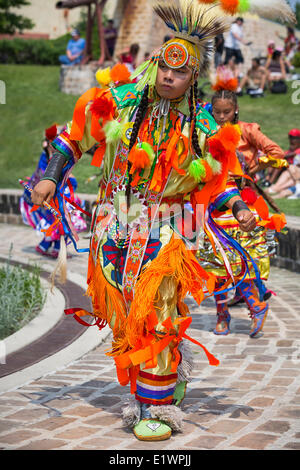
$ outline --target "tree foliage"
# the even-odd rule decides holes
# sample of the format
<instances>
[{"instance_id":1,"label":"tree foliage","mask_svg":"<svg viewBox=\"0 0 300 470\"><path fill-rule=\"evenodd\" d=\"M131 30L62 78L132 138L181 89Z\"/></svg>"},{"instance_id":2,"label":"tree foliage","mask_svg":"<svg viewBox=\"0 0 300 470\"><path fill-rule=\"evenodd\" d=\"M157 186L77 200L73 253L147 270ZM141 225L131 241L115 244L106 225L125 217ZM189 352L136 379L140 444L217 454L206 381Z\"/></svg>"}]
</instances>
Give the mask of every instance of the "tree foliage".
<instances>
[{"instance_id":1,"label":"tree foliage","mask_svg":"<svg viewBox=\"0 0 300 470\"><path fill-rule=\"evenodd\" d=\"M297 20L297 24L296 26L299 30L300 28L300 2L297 2L295 10Z\"/></svg>"},{"instance_id":2,"label":"tree foliage","mask_svg":"<svg viewBox=\"0 0 300 470\"><path fill-rule=\"evenodd\" d=\"M0 0L0 34L13 34L34 28L34 24L30 19L23 16L24 15L17 14L16 9L20 8L31 4L28 0Z\"/></svg>"}]
</instances>

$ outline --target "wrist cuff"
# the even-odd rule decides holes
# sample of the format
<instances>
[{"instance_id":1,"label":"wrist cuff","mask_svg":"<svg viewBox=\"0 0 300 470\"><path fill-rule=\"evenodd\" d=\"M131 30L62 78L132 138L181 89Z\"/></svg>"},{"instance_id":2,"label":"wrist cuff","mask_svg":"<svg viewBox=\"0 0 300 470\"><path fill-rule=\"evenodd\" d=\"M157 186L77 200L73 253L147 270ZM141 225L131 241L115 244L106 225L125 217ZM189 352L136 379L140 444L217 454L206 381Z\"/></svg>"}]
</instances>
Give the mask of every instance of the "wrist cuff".
<instances>
[{"instance_id":1,"label":"wrist cuff","mask_svg":"<svg viewBox=\"0 0 300 470\"><path fill-rule=\"evenodd\" d=\"M246 210L250 212L251 212L250 210L244 201L240 200L239 200L234 203L232 208L232 212L235 218L237 218L237 214L242 210Z\"/></svg>"},{"instance_id":2,"label":"wrist cuff","mask_svg":"<svg viewBox=\"0 0 300 470\"><path fill-rule=\"evenodd\" d=\"M55 182L56 185L59 182L62 172L64 166L67 161L67 157L62 154L58 152L56 152L52 157L47 167L43 177L42 179L47 179Z\"/></svg>"}]
</instances>

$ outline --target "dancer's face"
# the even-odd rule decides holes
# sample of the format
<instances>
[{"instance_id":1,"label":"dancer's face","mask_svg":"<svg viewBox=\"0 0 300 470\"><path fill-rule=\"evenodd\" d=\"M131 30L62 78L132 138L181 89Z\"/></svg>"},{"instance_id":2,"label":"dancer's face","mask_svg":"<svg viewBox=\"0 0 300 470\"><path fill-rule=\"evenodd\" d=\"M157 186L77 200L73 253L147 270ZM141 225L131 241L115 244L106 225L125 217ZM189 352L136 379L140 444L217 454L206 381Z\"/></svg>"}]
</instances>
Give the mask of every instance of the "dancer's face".
<instances>
[{"instance_id":1,"label":"dancer's face","mask_svg":"<svg viewBox=\"0 0 300 470\"><path fill-rule=\"evenodd\" d=\"M172 100L183 96L185 93L194 82L194 78L192 70L187 66L182 67L178 69L173 69L168 67L162 59L159 63L156 84L156 89L159 96L166 99Z\"/></svg>"},{"instance_id":2,"label":"dancer's face","mask_svg":"<svg viewBox=\"0 0 300 470\"><path fill-rule=\"evenodd\" d=\"M230 101L231 100L225 99L218 99L214 102L213 107L213 114L214 118L218 125L222 126L227 123L233 123L235 119L236 113L238 110L235 104Z\"/></svg>"}]
</instances>

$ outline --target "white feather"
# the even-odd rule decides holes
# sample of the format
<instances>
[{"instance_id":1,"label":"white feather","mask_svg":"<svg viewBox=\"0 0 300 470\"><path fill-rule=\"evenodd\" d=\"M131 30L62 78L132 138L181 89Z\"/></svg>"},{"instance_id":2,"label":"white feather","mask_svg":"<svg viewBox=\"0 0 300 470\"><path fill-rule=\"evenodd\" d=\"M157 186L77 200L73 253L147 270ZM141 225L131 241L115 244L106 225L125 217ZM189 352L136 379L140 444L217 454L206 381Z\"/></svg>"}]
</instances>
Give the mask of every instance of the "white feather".
<instances>
[{"instance_id":1,"label":"white feather","mask_svg":"<svg viewBox=\"0 0 300 470\"><path fill-rule=\"evenodd\" d=\"M61 236L60 241L60 249L59 254L55 268L50 278L51 280L51 290L53 289L55 281L55 277L59 271L60 276L59 280L62 284L66 282L67 276L67 249L65 240L63 236Z\"/></svg>"}]
</instances>

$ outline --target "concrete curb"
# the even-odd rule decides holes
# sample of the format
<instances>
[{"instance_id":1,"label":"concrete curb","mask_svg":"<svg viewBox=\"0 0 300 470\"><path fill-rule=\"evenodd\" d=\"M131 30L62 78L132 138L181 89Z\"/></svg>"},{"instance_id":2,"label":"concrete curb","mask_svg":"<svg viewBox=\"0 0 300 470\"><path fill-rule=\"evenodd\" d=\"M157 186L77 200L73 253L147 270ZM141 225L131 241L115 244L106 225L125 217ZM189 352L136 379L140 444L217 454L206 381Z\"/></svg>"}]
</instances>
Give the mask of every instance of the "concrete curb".
<instances>
[{"instance_id":1,"label":"concrete curb","mask_svg":"<svg viewBox=\"0 0 300 470\"><path fill-rule=\"evenodd\" d=\"M4 377L0 379L0 394L17 389L33 381L41 378L47 375L63 369L70 364L77 360L97 347L110 335L111 331L108 326L100 331L96 328L92 327L88 328L80 337L67 347L39 362L33 365ZM54 295L48 292L49 300L39 316L23 328L7 339L7 346L10 352L16 351L25 345L42 336L54 326L62 315L65 303L63 295L55 288ZM84 277L79 274L70 271L68 274L68 279L83 288L86 288L86 281ZM53 311L53 307L58 311L51 320L44 324L47 315ZM54 266L44 264L45 271L52 270ZM11 260L19 261L15 257Z\"/></svg>"}]
</instances>

